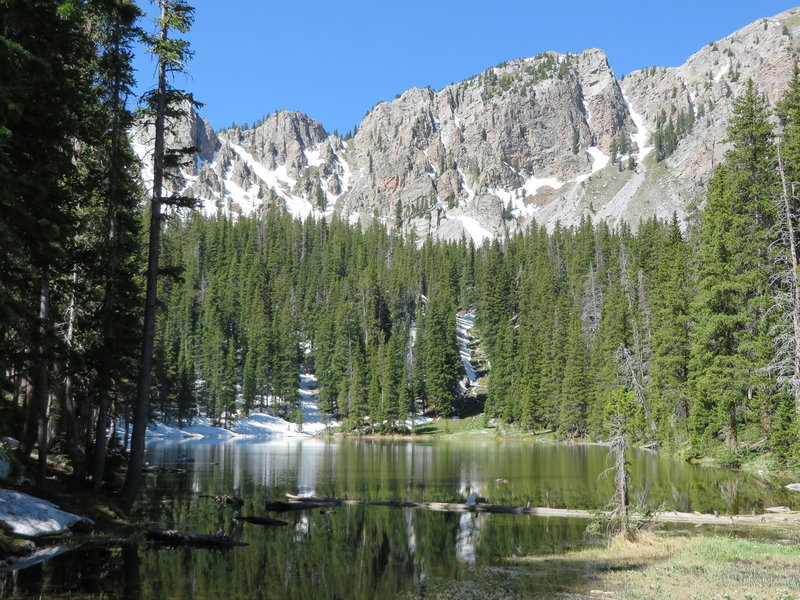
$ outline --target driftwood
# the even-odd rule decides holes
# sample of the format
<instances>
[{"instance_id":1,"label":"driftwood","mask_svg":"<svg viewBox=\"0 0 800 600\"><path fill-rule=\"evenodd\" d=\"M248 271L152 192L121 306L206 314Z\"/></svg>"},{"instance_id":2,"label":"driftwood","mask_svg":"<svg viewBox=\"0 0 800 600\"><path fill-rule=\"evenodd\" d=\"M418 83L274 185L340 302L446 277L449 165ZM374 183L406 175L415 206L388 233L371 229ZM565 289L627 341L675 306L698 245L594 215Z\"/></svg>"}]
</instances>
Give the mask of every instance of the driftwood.
<instances>
[{"instance_id":1,"label":"driftwood","mask_svg":"<svg viewBox=\"0 0 800 600\"><path fill-rule=\"evenodd\" d=\"M285 526L289 524L284 521L273 519L269 517L251 516L235 516L234 519L236 520L248 522L254 524L268 526Z\"/></svg>"},{"instance_id":2,"label":"driftwood","mask_svg":"<svg viewBox=\"0 0 800 600\"><path fill-rule=\"evenodd\" d=\"M190 533L174 530L150 528L146 530L146 535L149 540L172 546L182 546L199 548L226 549L238 546L247 546L248 544L234 540L226 536Z\"/></svg>"},{"instance_id":3,"label":"driftwood","mask_svg":"<svg viewBox=\"0 0 800 600\"><path fill-rule=\"evenodd\" d=\"M328 498L303 497L287 494L290 503L322 505L326 507L341 506L381 506L395 508L411 508L435 511L530 515L528 516L593 519L603 512L578 509L566 509L543 507L519 507L472 503L374 501ZM800 511L782 510L778 512L770 512L763 514L732 515L693 513L673 511L658 512L655 516L654 521L658 522L719 525L751 527L800 527Z\"/></svg>"}]
</instances>

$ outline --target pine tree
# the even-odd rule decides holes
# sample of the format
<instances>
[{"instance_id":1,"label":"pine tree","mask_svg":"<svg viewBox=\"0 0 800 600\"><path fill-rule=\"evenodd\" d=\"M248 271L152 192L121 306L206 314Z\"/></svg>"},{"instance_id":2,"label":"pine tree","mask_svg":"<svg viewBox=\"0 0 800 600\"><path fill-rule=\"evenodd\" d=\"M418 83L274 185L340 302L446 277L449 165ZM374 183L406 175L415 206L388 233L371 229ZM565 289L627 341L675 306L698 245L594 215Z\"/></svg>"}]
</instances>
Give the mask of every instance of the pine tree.
<instances>
[{"instance_id":1,"label":"pine tree","mask_svg":"<svg viewBox=\"0 0 800 600\"><path fill-rule=\"evenodd\" d=\"M424 378L425 396L438 415L448 417L453 414L458 382L462 367L458 352L455 331L455 304L449 288L442 286L433 291L427 309L428 314L426 318L422 351L424 352Z\"/></svg>"},{"instance_id":2,"label":"pine tree","mask_svg":"<svg viewBox=\"0 0 800 600\"><path fill-rule=\"evenodd\" d=\"M658 435L661 442L682 441L687 435L686 426L689 413L689 402L687 386L690 343L690 322L689 307L693 289L692 278L687 276L686 269L689 262L690 252L681 232L677 220L674 216L667 234L658 245L652 276L652 291L653 327L652 346L653 354L650 371L654 418L658 426Z\"/></svg>"},{"instance_id":3,"label":"pine tree","mask_svg":"<svg viewBox=\"0 0 800 600\"><path fill-rule=\"evenodd\" d=\"M719 435L724 435L732 451L737 452L739 425L748 412L757 409L757 402L763 403L768 392L764 385L763 368L769 360L765 353L769 340L762 326L767 304L769 233L774 223L773 197L775 189L774 150L766 100L758 94L751 80L742 96L736 100L728 134L733 146L711 180L702 222L698 290L693 310L697 324L693 337L691 369L695 398L691 418L692 443L701 449Z\"/></svg>"},{"instance_id":4,"label":"pine tree","mask_svg":"<svg viewBox=\"0 0 800 600\"><path fill-rule=\"evenodd\" d=\"M587 363L587 353L579 319L573 316L569 320L568 334L565 351L566 361L563 367L563 378L559 397L560 403L560 412L558 420L558 428L560 433L567 437L584 437L587 432L587 398L589 390L586 373Z\"/></svg>"},{"instance_id":5,"label":"pine tree","mask_svg":"<svg viewBox=\"0 0 800 600\"><path fill-rule=\"evenodd\" d=\"M97 118L101 124L95 142L99 150L92 166L103 183L100 194L105 199L104 236L101 254L104 258L101 282L103 289L100 312L100 341L94 358L97 365L96 403L98 410L93 451L94 455L92 479L95 491L99 490L104 476L110 399L114 381L119 382L132 375L125 369L137 340L138 311L134 307L138 297L135 272L139 267L137 250L139 189L133 175L135 160L126 139L133 116L124 103L133 86L131 47L138 32L135 24L141 13L134 3L124 0L101 5L99 15L99 46L104 49L98 60L98 89L104 109Z\"/></svg>"},{"instance_id":6,"label":"pine tree","mask_svg":"<svg viewBox=\"0 0 800 600\"><path fill-rule=\"evenodd\" d=\"M166 120L168 116L179 116L183 114L178 105L192 100L190 96L171 87L168 82L168 74L183 70L190 53L187 41L170 37L171 29L184 34L192 26L194 15L194 9L182 0L159 0L160 14L158 21L158 35L148 38L148 44L158 60L158 87L148 98L155 117L155 134L153 160L154 177L152 198L150 204L150 223L145 307L141 361L138 381L131 442L126 480L120 495L124 505L130 506L138 494L141 481L141 468L143 463L145 430L147 426L154 338L162 222L163 184L166 169L177 165L176 157L181 153L168 152L165 146Z\"/></svg>"},{"instance_id":7,"label":"pine tree","mask_svg":"<svg viewBox=\"0 0 800 600\"><path fill-rule=\"evenodd\" d=\"M296 321L292 311L290 300L287 296L278 315L274 326L277 343L272 384L275 407L275 414L284 418L293 418L296 412L299 402L298 386L299 368L299 352Z\"/></svg>"}]
</instances>

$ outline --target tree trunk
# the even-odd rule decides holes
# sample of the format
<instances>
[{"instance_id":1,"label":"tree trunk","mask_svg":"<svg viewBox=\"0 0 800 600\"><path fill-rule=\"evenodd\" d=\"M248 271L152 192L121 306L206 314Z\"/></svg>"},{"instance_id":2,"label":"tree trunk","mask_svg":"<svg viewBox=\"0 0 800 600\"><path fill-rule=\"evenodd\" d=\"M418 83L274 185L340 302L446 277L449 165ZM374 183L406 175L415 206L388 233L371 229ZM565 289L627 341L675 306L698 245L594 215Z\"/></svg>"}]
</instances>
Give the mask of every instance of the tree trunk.
<instances>
[{"instance_id":1,"label":"tree trunk","mask_svg":"<svg viewBox=\"0 0 800 600\"><path fill-rule=\"evenodd\" d=\"M160 249L162 191L164 172L165 138L165 115L167 88L167 66L164 58L159 57L157 102L155 128L154 155L153 160L154 172L148 253L148 262L142 348L133 421L133 428L126 480L120 493L123 506L128 508L132 505L138 494L142 479L141 472L144 456L145 432L148 421L157 298L158 268ZM161 5L160 37L162 42L166 42L168 38L167 11L166 3L162 0Z\"/></svg>"},{"instance_id":2,"label":"tree trunk","mask_svg":"<svg viewBox=\"0 0 800 600\"><path fill-rule=\"evenodd\" d=\"M23 395L23 404L25 418L23 428L21 443L19 453L22 458L26 458L30 456L36 443L38 422L38 407L34 399L33 390L32 374L38 361L38 355L35 342L31 349L31 355L29 361L29 370L28 379L24 381L25 387L25 391Z\"/></svg>"},{"instance_id":3,"label":"tree trunk","mask_svg":"<svg viewBox=\"0 0 800 600\"><path fill-rule=\"evenodd\" d=\"M113 346L115 329L114 308L118 300L119 292L117 283L118 277L120 248L119 225L119 210L121 202L120 170L124 168L121 152L123 143L121 139L125 134L121 122L122 114L125 108L120 96L124 74L118 70L113 73L112 98L112 121L109 178L109 193L106 217L108 231L106 241L105 286L101 317L102 350L97 381L97 395L98 415L95 432L94 457L92 475L93 489L95 493L99 492L104 476L108 437L110 390L112 382L112 354L110 350ZM121 51L121 40L123 28L118 14L115 21L114 56L118 57Z\"/></svg>"},{"instance_id":4,"label":"tree trunk","mask_svg":"<svg viewBox=\"0 0 800 600\"><path fill-rule=\"evenodd\" d=\"M635 390L652 434L657 433L657 427L649 406L644 387L644 377L645 369L643 348L633 298L633 290L628 271L628 264L624 245L620 242L620 257L621 261L620 270L622 287L625 294L631 317L632 332L634 351L632 356L625 348L625 358Z\"/></svg>"},{"instance_id":5,"label":"tree trunk","mask_svg":"<svg viewBox=\"0 0 800 600\"><path fill-rule=\"evenodd\" d=\"M47 472L48 435L48 410L50 394L49 385L49 364L47 342L48 335L46 330L50 313L50 289L48 279L46 275L41 279L40 288L39 320L35 354L36 358L33 376L34 389L32 401L36 411L38 420L38 457L37 486L43 485Z\"/></svg>"},{"instance_id":6,"label":"tree trunk","mask_svg":"<svg viewBox=\"0 0 800 600\"><path fill-rule=\"evenodd\" d=\"M77 420L77 408L74 400L73 389L74 385L72 368L68 357L62 362L63 366L62 375L63 379L59 396L61 428L65 435L66 452L69 457L73 467L73 474L80 479L83 475L83 457L81 456ZM74 338L75 326L76 300L73 292L68 310L65 343L68 349L72 348ZM78 276L74 271L72 278L74 284Z\"/></svg>"},{"instance_id":7,"label":"tree trunk","mask_svg":"<svg viewBox=\"0 0 800 600\"><path fill-rule=\"evenodd\" d=\"M800 283L798 279L798 257L796 243L796 233L795 216L792 210L790 198L794 195L794 189L789 193L785 170L781 152L780 145L778 145L778 155L779 171L782 185L781 204L780 208L783 213L783 217L789 262L791 268L788 274L789 300L789 311L791 315L793 328L792 335L792 377L791 388L794 396L796 410L800 414Z\"/></svg>"}]
</instances>

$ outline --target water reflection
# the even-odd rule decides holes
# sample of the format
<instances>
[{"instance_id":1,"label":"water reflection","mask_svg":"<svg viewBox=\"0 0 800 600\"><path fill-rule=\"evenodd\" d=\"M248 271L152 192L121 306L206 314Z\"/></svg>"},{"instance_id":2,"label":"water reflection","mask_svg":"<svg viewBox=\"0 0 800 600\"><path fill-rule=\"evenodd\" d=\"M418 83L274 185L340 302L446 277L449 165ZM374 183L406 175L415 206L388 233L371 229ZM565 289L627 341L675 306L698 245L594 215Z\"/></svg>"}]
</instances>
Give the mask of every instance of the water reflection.
<instances>
[{"instance_id":1,"label":"water reflection","mask_svg":"<svg viewBox=\"0 0 800 600\"><path fill-rule=\"evenodd\" d=\"M584 521L565 519L543 519L514 515L463 514L358 506L284 514L279 517L289 522L287 527L265 527L234 520L236 515L265 515L264 503L284 499L286 493L371 500L489 502L497 505L602 508L611 496L611 479L597 477L608 465L606 447L483 441L412 442L383 440L193 441L155 442L148 447L148 461L180 470L148 476L146 493L135 509L138 518L155 525L195 532L229 535L250 545L225 552L183 549L157 549L146 546L83 548L22 572L0 578L0 598L78 593L98 597L133 598L225 598L362 599L420 593L431 578L460 579L472 569L501 564L508 556L555 552L583 544ZM668 509L729 512L762 511L766 506L798 504L785 490L745 474L698 467L640 452L633 460L634 488L649 491L649 506L665 505ZM215 494L241 495L245 505L238 511L212 501Z\"/></svg>"}]
</instances>

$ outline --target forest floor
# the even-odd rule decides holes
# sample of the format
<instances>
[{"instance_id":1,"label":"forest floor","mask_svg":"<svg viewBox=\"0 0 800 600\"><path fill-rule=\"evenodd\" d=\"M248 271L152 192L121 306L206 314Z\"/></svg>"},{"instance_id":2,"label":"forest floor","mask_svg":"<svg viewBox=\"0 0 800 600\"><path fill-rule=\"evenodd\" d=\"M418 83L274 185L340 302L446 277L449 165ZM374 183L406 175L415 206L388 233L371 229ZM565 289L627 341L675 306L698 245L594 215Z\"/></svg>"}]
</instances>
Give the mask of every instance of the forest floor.
<instances>
[{"instance_id":1,"label":"forest floor","mask_svg":"<svg viewBox=\"0 0 800 600\"><path fill-rule=\"evenodd\" d=\"M69 470L56 463L50 463L48 470L48 474L42 486L33 487L30 483L15 485L3 482L3 488L32 495L37 499L45 500L54 504L63 511L87 518L94 522L93 535L104 534L110 535L128 529L126 519L117 502L116 496L104 490L97 494L83 484L76 483ZM0 522L0 563L11 556L25 556L38 551L37 548L58 546L63 543L71 543L76 535L82 537L88 535L85 527L77 527L82 531L77 534L66 532L59 535L35 537L34 544L13 534ZM30 481L35 475L36 468L33 458L23 464L24 481Z\"/></svg>"},{"instance_id":2,"label":"forest floor","mask_svg":"<svg viewBox=\"0 0 800 600\"><path fill-rule=\"evenodd\" d=\"M104 487L99 493L95 494L86 483L79 482L74 479L71 469L56 461L48 461L48 473L42 486L33 486L29 483L11 484L4 482L3 487L30 494L58 505L62 510L90 518L100 524L111 526L125 524L124 513L118 504L117 495ZM35 451L31 458L25 461L23 481L31 482L35 477L37 467L35 462L36 456ZM117 485L121 484L122 475L118 475Z\"/></svg>"}]
</instances>

